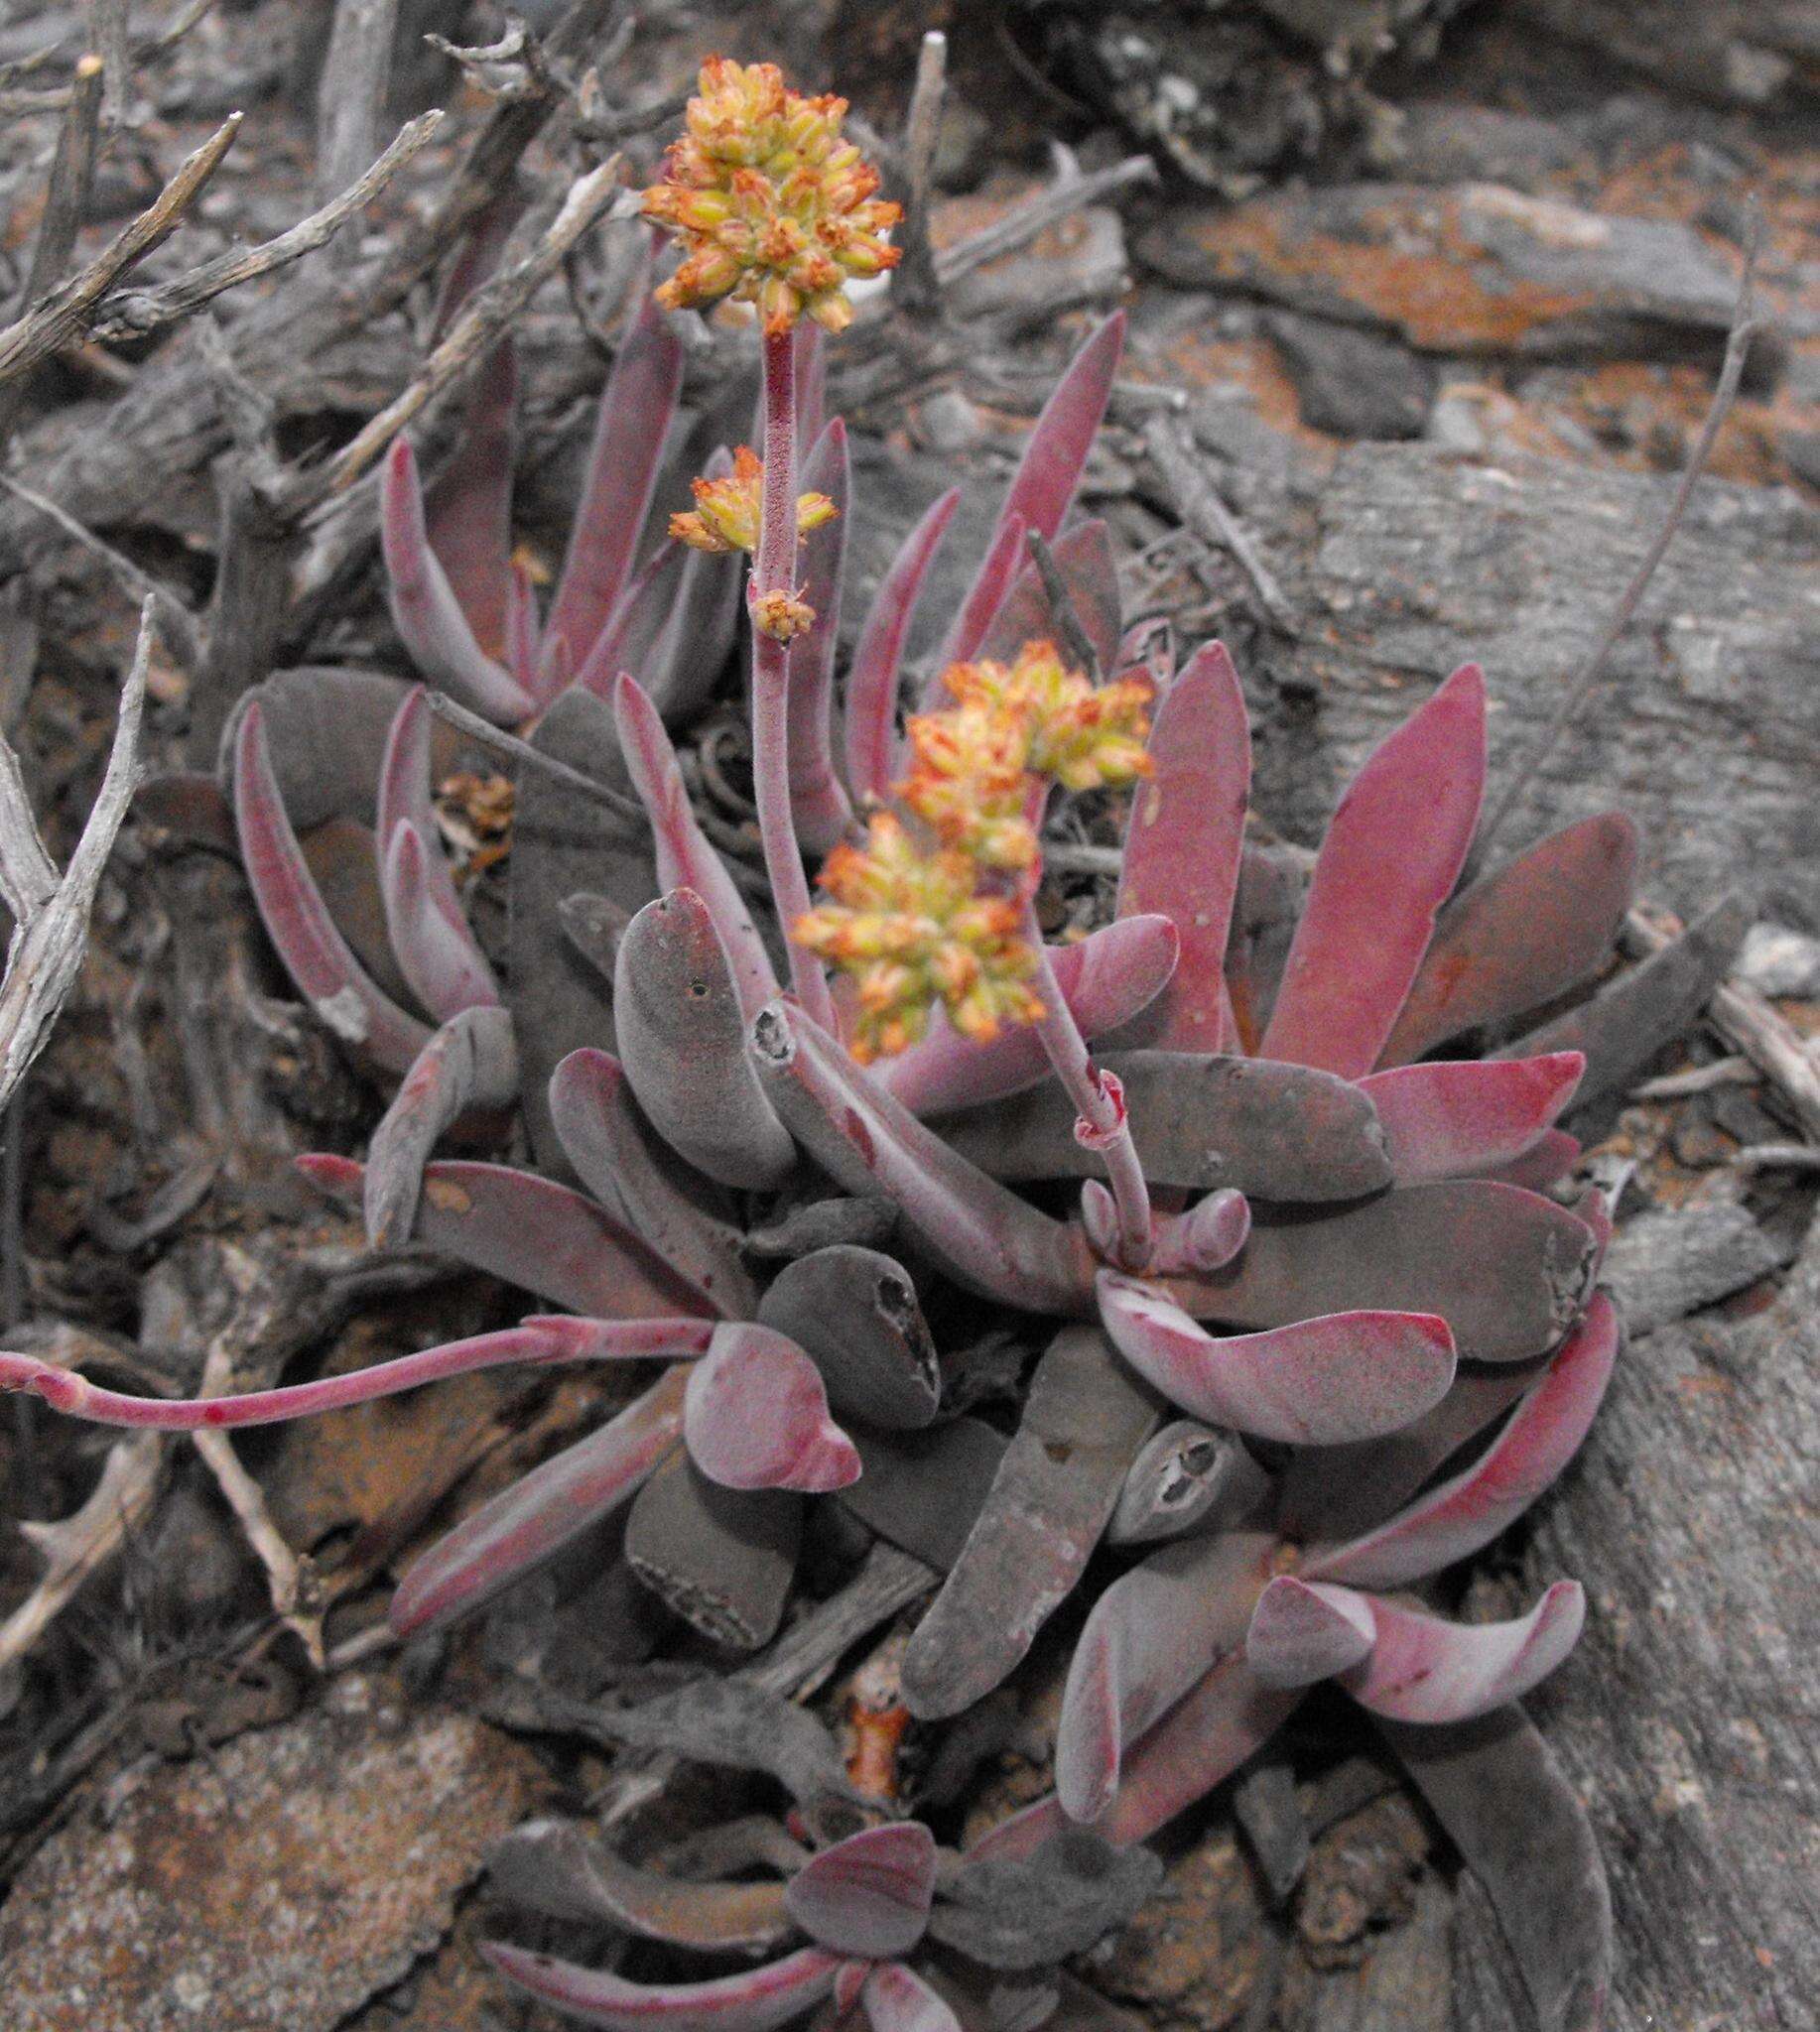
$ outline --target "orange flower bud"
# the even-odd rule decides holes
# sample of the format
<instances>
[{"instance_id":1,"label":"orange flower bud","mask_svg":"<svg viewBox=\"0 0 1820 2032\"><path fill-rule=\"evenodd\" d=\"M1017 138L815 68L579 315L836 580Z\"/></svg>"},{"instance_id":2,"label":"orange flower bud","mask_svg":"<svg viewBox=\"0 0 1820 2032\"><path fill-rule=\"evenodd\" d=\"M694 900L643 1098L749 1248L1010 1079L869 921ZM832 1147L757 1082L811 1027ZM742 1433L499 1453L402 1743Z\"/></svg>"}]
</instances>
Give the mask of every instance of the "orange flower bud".
<instances>
[{"instance_id":1,"label":"orange flower bud","mask_svg":"<svg viewBox=\"0 0 1820 2032\"><path fill-rule=\"evenodd\" d=\"M717 479L698 477L691 482L697 510L672 514L668 532L673 538L705 552L723 554L756 551L761 520L763 464L750 447L741 445L733 452L733 473ZM797 521L799 539L836 516L839 511L828 495L811 491L798 496Z\"/></svg>"},{"instance_id":2,"label":"orange flower bud","mask_svg":"<svg viewBox=\"0 0 1820 2032\"><path fill-rule=\"evenodd\" d=\"M760 595L752 605L754 625L762 633L780 642L788 642L812 628L816 619L815 611L801 596L800 592L778 589Z\"/></svg>"}]
</instances>

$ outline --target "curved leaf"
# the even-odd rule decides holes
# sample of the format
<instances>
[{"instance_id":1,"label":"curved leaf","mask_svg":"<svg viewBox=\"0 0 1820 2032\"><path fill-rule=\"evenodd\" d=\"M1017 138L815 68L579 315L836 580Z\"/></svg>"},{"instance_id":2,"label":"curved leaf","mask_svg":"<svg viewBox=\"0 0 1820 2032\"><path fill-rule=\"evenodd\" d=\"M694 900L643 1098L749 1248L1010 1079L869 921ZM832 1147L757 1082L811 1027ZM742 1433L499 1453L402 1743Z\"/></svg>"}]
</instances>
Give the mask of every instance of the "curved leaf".
<instances>
[{"instance_id":1,"label":"curved leaf","mask_svg":"<svg viewBox=\"0 0 1820 2032\"><path fill-rule=\"evenodd\" d=\"M711 1480L734 1489L784 1488L824 1494L858 1479L861 1462L852 1443L829 1415L827 1395L818 1369L794 1342L764 1327L740 1323L717 1327L706 1356L691 1371L685 1401L685 1438L692 1460Z\"/></svg>"},{"instance_id":2,"label":"curved leaf","mask_svg":"<svg viewBox=\"0 0 1820 2032\"><path fill-rule=\"evenodd\" d=\"M406 819L395 826L381 868L381 890L392 948L399 966L413 992L442 1023L470 1008L498 1006L499 993L492 969L465 923L454 924L437 903L432 869L441 854L429 847L413 823Z\"/></svg>"},{"instance_id":3,"label":"curved leaf","mask_svg":"<svg viewBox=\"0 0 1820 2032\"><path fill-rule=\"evenodd\" d=\"M1263 1685L1279 1689L1304 1688L1354 1668L1370 1657L1377 1633L1372 1602L1349 1588L1282 1574L1271 1581L1258 1598L1245 1635L1244 1652L1249 1671Z\"/></svg>"},{"instance_id":4,"label":"curved leaf","mask_svg":"<svg viewBox=\"0 0 1820 2032\"><path fill-rule=\"evenodd\" d=\"M852 822L852 808L836 772L833 750L834 667L841 613L841 588L850 501L850 467L845 422L835 417L821 433L800 469L800 487L826 494L835 505L836 515L804 537L797 569L807 601L816 616L813 627L790 643L788 658L788 766L792 811L804 848L815 854L832 848Z\"/></svg>"},{"instance_id":5,"label":"curved leaf","mask_svg":"<svg viewBox=\"0 0 1820 2032\"><path fill-rule=\"evenodd\" d=\"M466 933L466 920L446 855L442 852L432 797L432 747L433 719L427 688L417 684L407 691L388 729L378 784L375 829L378 869L383 878L385 856L395 829L403 823L414 824L427 849L425 875L436 908L452 925Z\"/></svg>"},{"instance_id":6,"label":"curved leaf","mask_svg":"<svg viewBox=\"0 0 1820 2032\"><path fill-rule=\"evenodd\" d=\"M896 720L904 652L926 578L962 495L956 486L936 500L908 536L879 583L853 655L845 686L845 752L847 779L853 795L862 802L881 802L888 796L895 769L897 742Z\"/></svg>"},{"instance_id":7,"label":"curved leaf","mask_svg":"<svg viewBox=\"0 0 1820 2032\"><path fill-rule=\"evenodd\" d=\"M804 1349L821 1373L836 1411L890 1430L915 1430L931 1425L940 1410L941 1376L934 1345L908 1274L892 1258L857 1244L838 1244L808 1253L785 1266L764 1295L756 1313L760 1324L785 1335Z\"/></svg>"},{"instance_id":8,"label":"curved leaf","mask_svg":"<svg viewBox=\"0 0 1820 2032\"><path fill-rule=\"evenodd\" d=\"M1356 1082L1375 1107L1385 1139L1396 1185L1408 1185L1452 1176L1481 1174L1514 1164L1539 1141L1570 1102L1586 1066L1579 1052L1563 1051L1543 1057L1500 1061L1433 1061L1372 1075Z\"/></svg>"},{"instance_id":9,"label":"curved leaf","mask_svg":"<svg viewBox=\"0 0 1820 2032\"><path fill-rule=\"evenodd\" d=\"M363 1212L370 1246L387 1248L409 1235L416 1222L425 1168L443 1131L473 1110L506 1110L517 1097L519 1067L514 1028L508 1011L484 1005L461 1010L438 1029L407 1073L371 1139L363 1188Z\"/></svg>"},{"instance_id":10,"label":"curved leaf","mask_svg":"<svg viewBox=\"0 0 1820 2032\"><path fill-rule=\"evenodd\" d=\"M815 1942L842 1954L875 1961L907 1954L923 1936L933 1901L937 1846L928 1829L917 1822L900 1822L862 1830L818 1853L789 1880L785 1896L790 1915Z\"/></svg>"},{"instance_id":11,"label":"curved leaf","mask_svg":"<svg viewBox=\"0 0 1820 2032\"><path fill-rule=\"evenodd\" d=\"M962 2022L952 2007L930 1984L901 1962L880 1962L869 1968L860 1991L872 2032L962 2032Z\"/></svg>"},{"instance_id":12,"label":"curved leaf","mask_svg":"<svg viewBox=\"0 0 1820 2032\"><path fill-rule=\"evenodd\" d=\"M584 2023L617 2032L639 2032L646 2027L660 2027L665 2032L768 2032L807 2012L831 1993L840 1959L817 1949L805 1949L785 1959L742 1973L687 1984L643 1985L550 1956L489 1941L480 1950L492 1966L523 1990Z\"/></svg>"},{"instance_id":13,"label":"curved leaf","mask_svg":"<svg viewBox=\"0 0 1820 2032\"><path fill-rule=\"evenodd\" d=\"M1377 1596L1353 1598L1365 1602L1376 1636L1367 1656L1341 1677L1340 1684L1368 1711L1405 1722L1428 1724L1470 1721L1521 1697L1560 1665L1576 1643L1584 1621L1585 1599L1580 1584L1568 1581L1550 1586L1530 1613L1518 1619L1489 1624L1464 1624L1425 1614Z\"/></svg>"}]
</instances>

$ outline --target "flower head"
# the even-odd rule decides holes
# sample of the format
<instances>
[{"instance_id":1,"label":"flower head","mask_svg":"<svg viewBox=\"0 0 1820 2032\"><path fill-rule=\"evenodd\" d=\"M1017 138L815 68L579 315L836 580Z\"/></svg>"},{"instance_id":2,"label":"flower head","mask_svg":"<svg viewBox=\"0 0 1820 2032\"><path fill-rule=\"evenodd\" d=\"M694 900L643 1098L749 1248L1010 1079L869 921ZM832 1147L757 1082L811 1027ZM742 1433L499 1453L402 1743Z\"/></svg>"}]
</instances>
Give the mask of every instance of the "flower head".
<instances>
[{"instance_id":1,"label":"flower head","mask_svg":"<svg viewBox=\"0 0 1820 2032\"><path fill-rule=\"evenodd\" d=\"M966 854L948 847L926 850L892 814L873 816L864 847L843 844L830 854L819 879L828 901L798 920L792 936L852 978L857 992L858 1018L850 1049L860 1062L901 1051L922 1037L934 1002L941 1000L957 1030L977 1042L990 1041L1006 1026L1035 1022L1044 1010L1028 985L1037 957L1019 936L1020 911L1009 897L978 893L976 864Z\"/></svg>"},{"instance_id":2,"label":"flower head","mask_svg":"<svg viewBox=\"0 0 1820 2032\"><path fill-rule=\"evenodd\" d=\"M817 620L815 610L796 592L781 588L757 595L751 606L753 622L760 633L782 642L788 642L809 631Z\"/></svg>"},{"instance_id":3,"label":"flower head","mask_svg":"<svg viewBox=\"0 0 1820 2032\"><path fill-rule=\"evenodd\" d=\"M1033 782L1029 770L1030 731L1024 717L982 701L941 712L911 716L906 732L914 760L910 773L896 789L904 804L934 829L944 842L996 869L1025 870L1036 863L1038 840L1026 811Z\"/></svg>"},{"instance_id":4,"label":"flower head","mask_svg":"<svg viewBox=\"0 0 1820 2032\"><path fill-rule=\"evenodd\" d=\"M740 445L733 453L733 472L716 479L698 477L691 482L697 509L671 515L668 534L693 548L712 553L756 552L760 527L764 463L749 446ZM799 539L839 514L834 501L825 493L810 491L798 496L797 521Z\"/></svg>"},{"instance_id":5,"label":"flower head","mask_svg":"<svg viewBox=\"0 0 1820 2032\"><path fill-rule=\"evenodd\" d=\"M758 305L768 332L784 331L806 314L834 332L845 328L852 315L844 287L851 278L875 276L902 258L882 237L901 215L899 205L875 198L879 175L841 134L847 101L833 95L808 97L787 89L777 67L710 58L701 68L698 95L688 103L685 134L667 152L663 181L643 193L644 214L676 232L686 248L684 263L657 296L670 309L701 307L726 295Z\"/></svg>"},{"instance_id":6,"label":"flower head","mask_svg":"<svg viewBox=\"0 0 1820 2032\"><path fill-rule=\"evenodd\" d=\"M1153 687L1146 678L1126 678L1096 688L1084 674L1066 668L1053 642L1028 642L1010 667L987 661L951 666L944 676L961 711L979 707L1021 720L1027 729L1026 768L1036 775L1051 777L1073 792L1126 784L1149 773L1151 765L1144 749Z\"/></svg>"}]
</instances>

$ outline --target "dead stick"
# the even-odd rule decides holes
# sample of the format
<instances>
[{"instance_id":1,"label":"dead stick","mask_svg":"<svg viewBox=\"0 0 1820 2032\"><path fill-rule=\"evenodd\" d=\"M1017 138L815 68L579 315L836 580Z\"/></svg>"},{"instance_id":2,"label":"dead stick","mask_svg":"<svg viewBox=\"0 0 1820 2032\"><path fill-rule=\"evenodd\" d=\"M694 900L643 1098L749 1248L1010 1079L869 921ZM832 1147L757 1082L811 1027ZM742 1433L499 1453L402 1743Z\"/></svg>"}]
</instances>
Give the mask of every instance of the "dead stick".
<instances>
[{"instance_id":1,"label":"dead stick","mask_svg":"<svg viewBox=\"0 0 1820 2032\"><path fill-rule=\"evenodd\" d=\"M970 271L1026 245L1053 224L1120 189L1139 183L1155 183L1158 179L1157 167L1148 156L1133 156L1105 169L1059 181L983 229L935 256L936 273L943 287L949 287Z\"/></svg>"},{"instance_id":2,"label":"dead stick","mask_svg":"<svg viewBox=\"0 0 1820 2032\"><path fill-rule=\"evenodd\" d=\"M92 0L94 38L103 66L102 120L110 131L124 125L133 68L133 54L129 30L129 0Z\"/></svg>"},{"instance_id":3,"label":"dead stick","mask_svg":"<svg viewBox=\"0 0 1820 2032\"><path fill-rule=\"evenodd\" d=\"M325 204L358 175L361 165L371 161L377 144L379 123L389 88L399 0L337 0L327 49L319 81L317 111L317 195ZM334 263L343 268L358 257L358 246L348 241L335 250Z\"/></svg>"},{"instance_id":4,"label":"dead stick","mask_svg":"<svg viewBox=\"0 0 1820 2032\"><path fill-rule=\"evenodd\" d=\"M458 731L506 759L532 769L600 805L644 824L646 817L643 807L634 800L551 756L545 754L530 743L489 722L445 694L431 690L427 696L432 711Z\"/></svg>"},{"instance_id":5,"label":"dead stick","mask_svg":"<svg viewBox=\"0 0 1820 2032\"><path fill-rule=\"evenodd\" d=\"M1268 620L1283 633L1294 637L1299 631L1292 612L1277 583L1243 530L1202 469L1178 422L1169 414L1151 414L1141 426L1145 444L1182 520L1203 542L1227 550L1245 573Z\"/></svg>"},{"instance_id":6,"label":"dead stick","mask_svg":"<svg viewBox=\"0 0 1820 2032\"><path fill-rule=\"evenodd\" d=\"M1038 570L1062 645L1076 664L1097 684L1102 674L1098 654L1081 620L1072 595L1049 545L1038 530L1030 529L1025 540Z\"/></svg>"},{"instance_id":7,"label":"dead stick","mask_svg":"<svg viewBox=\"0 0 1820 2032\"><path fill-rule=\"evenodd\" d=\"M1720 376L1699 435L1673 494L1664 520L1595 644L1539 737L1480 826L1471 858L1475 867L1482 864L1498 832L1590 697L1620 636L1631 621L1684 517L1692 492L1707 464L1724 422L1737 397L1752 340L1763 323L1754 313L1754 285L1760 233L1760 213L1753 224Z\"/></svg>"},{"instance_id":8,"label":"dead stick","mask_svg":"<svg viewBox=\"0 0 1820 2032\"><path fill-rule=\"evenodd\" d=\"M930 237L933 168L944 103L947 39L940 31L930 31L923 36L902 145L904 172L904 218L900 238L905 252L894 294L901 308L914 313L932 308L940 294L936 260Z\"/></svg>"}]
</instances>

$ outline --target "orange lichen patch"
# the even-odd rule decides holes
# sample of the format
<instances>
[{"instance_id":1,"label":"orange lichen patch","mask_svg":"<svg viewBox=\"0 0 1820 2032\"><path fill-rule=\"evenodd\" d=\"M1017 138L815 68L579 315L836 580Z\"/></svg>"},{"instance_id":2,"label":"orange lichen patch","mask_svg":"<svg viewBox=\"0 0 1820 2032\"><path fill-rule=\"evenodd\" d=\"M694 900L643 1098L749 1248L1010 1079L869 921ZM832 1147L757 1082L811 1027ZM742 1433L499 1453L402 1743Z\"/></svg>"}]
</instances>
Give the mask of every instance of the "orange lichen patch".
<instances>
[{"instance_id":1,"label":"orange lichen patch","mask_svg":"<svg viewBox=\"0 0 1820 2032\"><path fill-rule=\"evenodd\" d=\"M1264 337L1228 338L1210 326L1183 330L1153 352L1148 363L1140 356L1132 358L1126 370L1132 379L1208 391L1238 388L1248 396L1263 423L1278 433L1292 437L1313 450L1332 451L1339 440L1302 422L1295 387L1274 344Z\"/></svg>"}]
</instances>

